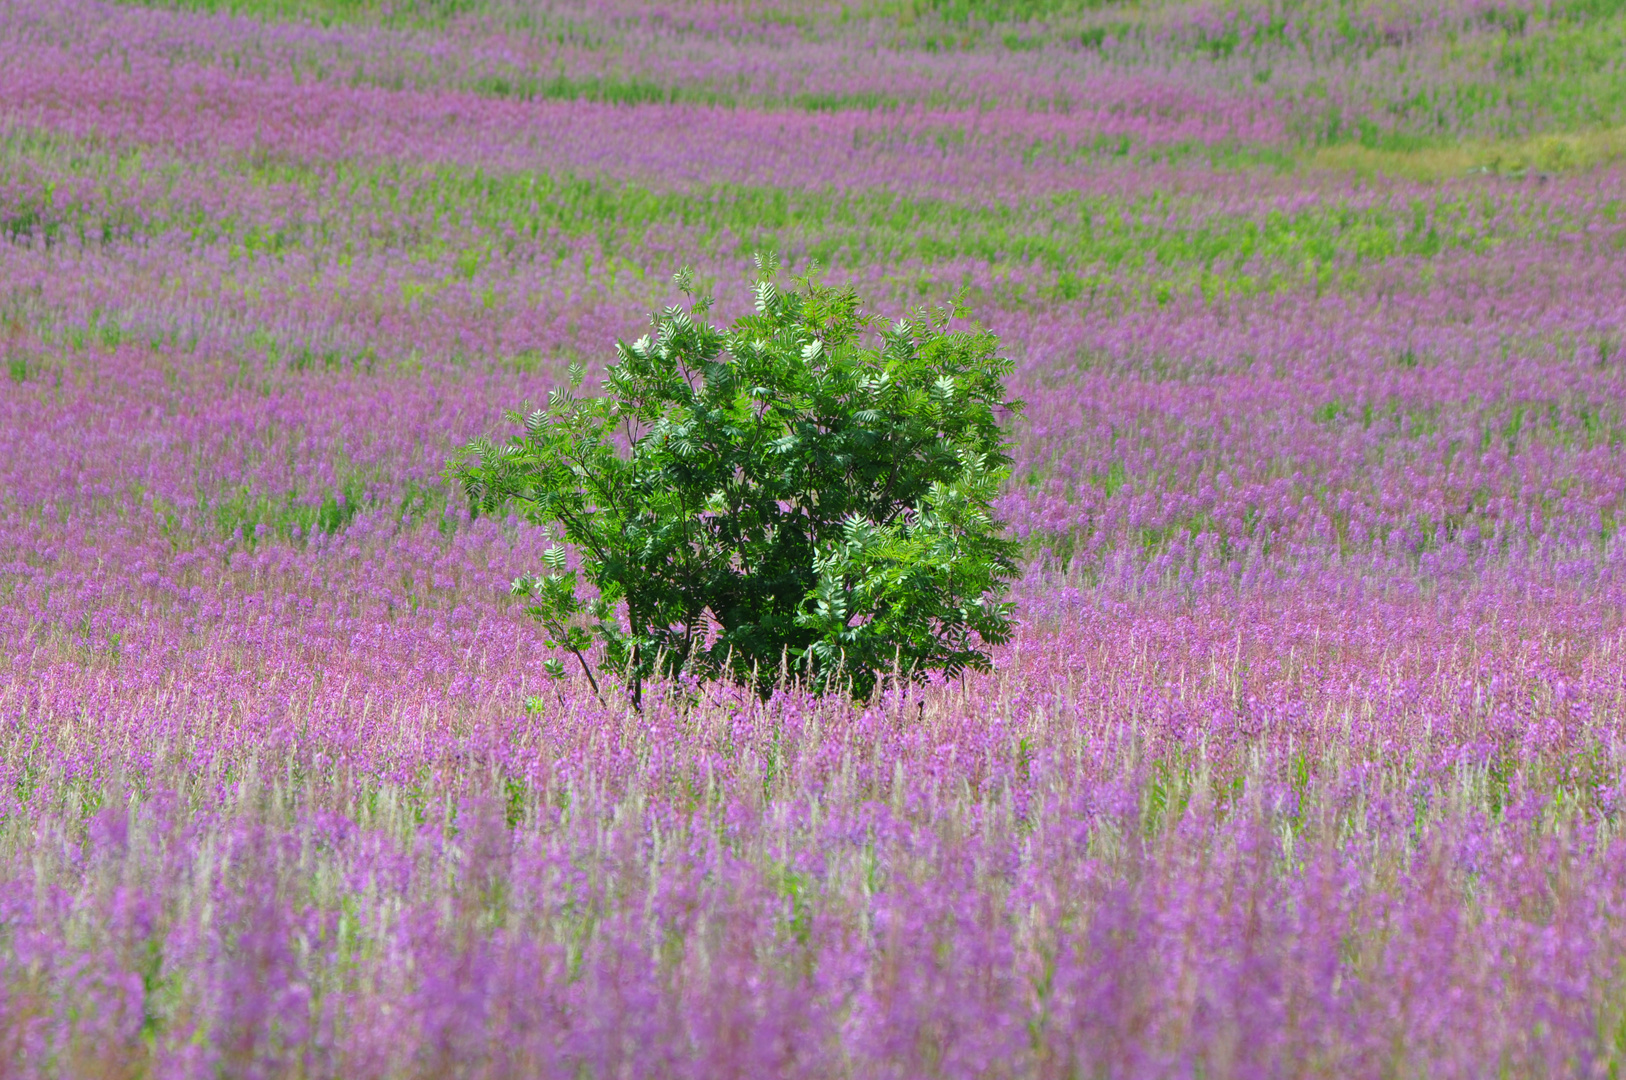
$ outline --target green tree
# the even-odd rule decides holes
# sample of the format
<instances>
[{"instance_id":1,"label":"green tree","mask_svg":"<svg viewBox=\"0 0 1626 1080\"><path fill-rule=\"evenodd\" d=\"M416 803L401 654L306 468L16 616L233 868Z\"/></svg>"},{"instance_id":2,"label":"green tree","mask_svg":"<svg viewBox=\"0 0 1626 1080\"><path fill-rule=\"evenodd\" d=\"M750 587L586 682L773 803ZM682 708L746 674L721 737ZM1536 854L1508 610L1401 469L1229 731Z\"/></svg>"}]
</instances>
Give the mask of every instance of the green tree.
<instances>
[{"instance_id":1,"label":"green tree","mask_svg":"<svg viewBox=\"0 0 1626 1080\"><path fill-rule=\"evenodd\" d=\"M856 292L801 279L795 291L776 285L773 260L759 257L754 312L721 329L706 320L712 301L696 294L687 268L674 279L692 303L652 316L653 333L618 348L601 397L578 396L583 370L573 365L568 387L550 392L548 408L509 417L524 428L505 445L477 439L451 468L478 514L514 506L527 520L552 526L580 557L580 570L569 570L562 546L547 551L545 574L519 578L512 587L548 631L549 644L571 652L598 690L589 655L596 638L604 666L627 680L635 705L644 679L683 670L749 683L764 694L786 673L823 693L841 686L866 699L888 671L909 679L988 666L988 649L1011 636L1011 605L1001 600L1016 572L1015 547L991 508L1010 461L998 419L1022 407L1004 396L1011 365L986 329L949 330L956 309L934 309L888 326L863 313ZM589 600L578 595L578 571L597 591Z\"/></svg>"}]
</instances>

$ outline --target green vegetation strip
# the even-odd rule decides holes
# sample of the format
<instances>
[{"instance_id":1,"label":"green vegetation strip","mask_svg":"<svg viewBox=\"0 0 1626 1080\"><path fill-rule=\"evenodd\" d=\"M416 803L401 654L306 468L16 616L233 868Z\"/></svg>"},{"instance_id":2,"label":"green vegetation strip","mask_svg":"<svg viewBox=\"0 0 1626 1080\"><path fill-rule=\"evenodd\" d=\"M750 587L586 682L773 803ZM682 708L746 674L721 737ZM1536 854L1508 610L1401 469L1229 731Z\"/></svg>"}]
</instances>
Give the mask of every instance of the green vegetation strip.
<instances>
[{"instance_id":1,"label":"green vegetation strip","mask_svg":"<svg viewBox=\"0 0 1626 1080\"><path fill-rule=\"evenodd\" d=\"M1123 198L1070 191L1001 205L874 191L806 191L728 184L662 191L634 183L534 173L498 174L368 163L317 167L284 161L234 160L206 164L14 132L0 142L0 179L15 195L0 211L0 236L12 241L106 243L177 234L191 243L228 244L238 258L261 259L306 249L338 263L375 251L408 256L472 279L490 265L580 258L579 239L592 238L601 259L639 265L643 253L677 228L693 237L698 249L731 260L771 248L838 269L879 264L924 270L957 261L1042 279L1022 286L1031 294L1066 300L1130 283L1146 290L1200 288L1226 295L1300 286L1312 274L1346 275L1337 284L1357 285L1359 272L1395 259L1425 259L1451 252L1484 252L1507 240L1559 240L1576 226L1562 209L1538 202L1518 188L1398 188L1364 204L1336 195L1298 208L1261 198L1253 208L1214 208L1201 197L1154 191ZM269 210L205 213L199 193L213 187L277 189ZM1603 221L1619 218L1621 198L1599 208Z\"/></svg>"}]
</instances>

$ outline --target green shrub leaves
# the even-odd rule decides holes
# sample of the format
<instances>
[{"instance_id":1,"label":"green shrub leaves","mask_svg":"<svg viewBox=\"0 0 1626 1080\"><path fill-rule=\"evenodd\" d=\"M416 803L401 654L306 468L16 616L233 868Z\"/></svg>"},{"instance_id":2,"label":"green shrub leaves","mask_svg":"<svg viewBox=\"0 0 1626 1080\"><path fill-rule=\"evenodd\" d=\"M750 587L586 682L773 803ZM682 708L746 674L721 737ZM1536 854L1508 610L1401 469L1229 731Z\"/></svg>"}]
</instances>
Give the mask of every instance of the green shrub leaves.
<instances>
[{"instance_id":1,"label":"green shrub leaves","mask_svg":"<svg viewBox=\"0 0 1626 1080\"><path fill-rule=\"evenodd\" d=\"M772 259L760 259L754 312L725 328L713 326L686 270L674 279L693 303L654 315L652 334L619 345L601 397L578 397L583 372L574 367L567 387L551 392L547 409L511 418L524 429L504 446L477 439L453 468L477 513L513 506L529 520L555 528L575 551L596 596L582 600L562 547L549 551L543 576L520 578L513 587L547 630L550 644L571 652L591 678L588 653L595 640L603 646L602 664L627 679L635 703L644 678L684 671L749 683L763 694L787 674L822 692L842 687L865 699L888 671L912 680L988 666L988 648L1009 639L1011 606L1001 600L1017 566L992 504L1010 465L998 419L1021 407L1004 396L1011 364L985 329L950 330L951 309L930 310L878 330L852 290L829 288L807 278L791 291L776 284Z\"/></svg>"}]
</instances>

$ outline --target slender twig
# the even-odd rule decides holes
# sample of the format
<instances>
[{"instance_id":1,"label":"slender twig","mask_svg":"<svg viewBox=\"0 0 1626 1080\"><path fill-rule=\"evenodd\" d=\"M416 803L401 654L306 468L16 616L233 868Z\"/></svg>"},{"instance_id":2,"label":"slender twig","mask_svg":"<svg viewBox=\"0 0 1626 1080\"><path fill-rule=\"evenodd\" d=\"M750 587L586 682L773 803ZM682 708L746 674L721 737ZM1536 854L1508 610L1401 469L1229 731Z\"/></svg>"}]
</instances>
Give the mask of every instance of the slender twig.
<instances>
[{"instance_id":1,"label":"slender twig","mask_svg":"<svg viewBox=\"0 0 1626 1080\"><path fill-rule=\"evenodd\" d=\"M596 696L602 705L607 705L601 691L598 683L583 653L578 649L570 648L571 652L575 655Z\"/></svg>"}]
</instances>

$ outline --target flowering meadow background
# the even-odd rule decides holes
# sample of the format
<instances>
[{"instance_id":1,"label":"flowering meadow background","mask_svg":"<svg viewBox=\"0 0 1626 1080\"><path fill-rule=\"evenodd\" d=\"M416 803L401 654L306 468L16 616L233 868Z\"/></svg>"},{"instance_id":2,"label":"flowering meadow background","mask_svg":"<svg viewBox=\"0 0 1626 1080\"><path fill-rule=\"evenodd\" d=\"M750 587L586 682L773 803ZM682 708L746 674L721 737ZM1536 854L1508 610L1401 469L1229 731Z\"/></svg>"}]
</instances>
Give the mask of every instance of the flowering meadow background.
<instances>
[{"instance_id":1,"label":"flowering meadow background","mask_svg":"<svg viewBox=\"0 0 1626 1080\"><path fill-rule=\"evenodd\" d=\"M93 0L0 0L0 1065L12 1077L1609 1077L1626 1056L1626 6L1618 0L1272 0L542 3L537 0L189 0L147 7ZM641 714L540 674L547 652L505 593L548 542L514 520L473 519L441 478L449 454L581 362L598 374L690 261L736 314L759 248L858 287L890 316L959 290L1016 359L1015 474L1001 504L1027 552L1016 639L986 676L884 694L867 706L690 684L665 687Z\"/></svg>"}]
</instances>

